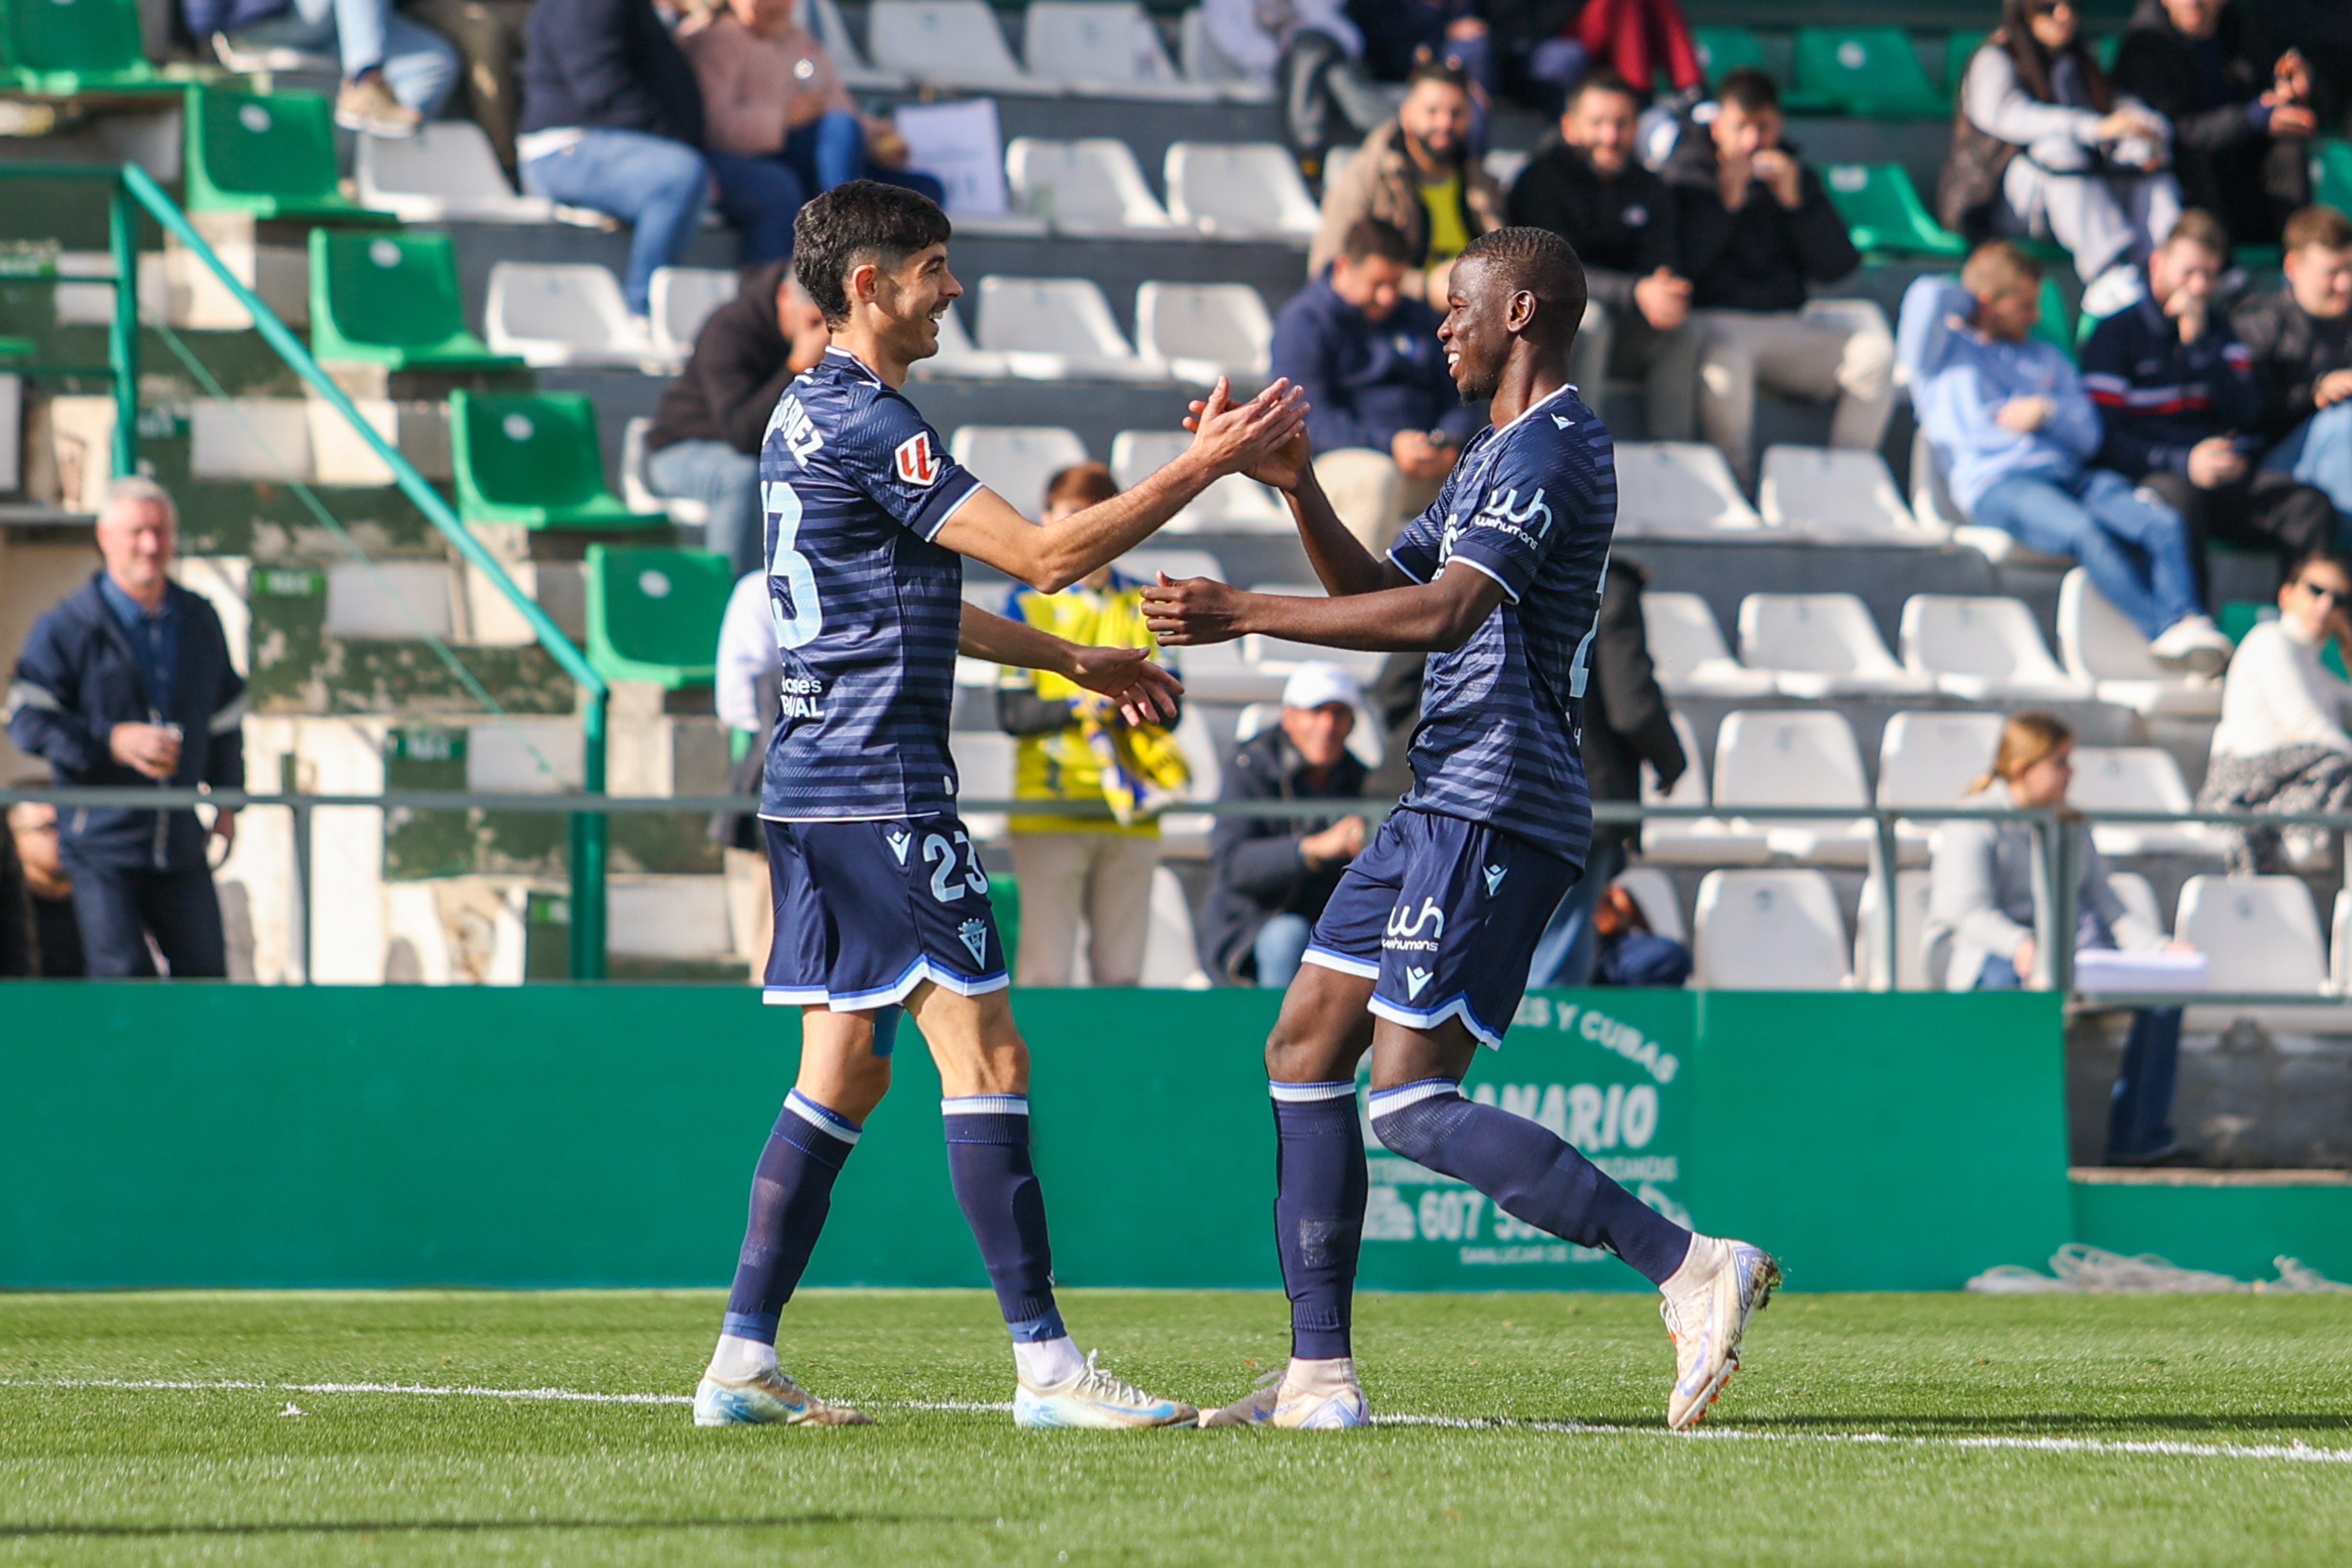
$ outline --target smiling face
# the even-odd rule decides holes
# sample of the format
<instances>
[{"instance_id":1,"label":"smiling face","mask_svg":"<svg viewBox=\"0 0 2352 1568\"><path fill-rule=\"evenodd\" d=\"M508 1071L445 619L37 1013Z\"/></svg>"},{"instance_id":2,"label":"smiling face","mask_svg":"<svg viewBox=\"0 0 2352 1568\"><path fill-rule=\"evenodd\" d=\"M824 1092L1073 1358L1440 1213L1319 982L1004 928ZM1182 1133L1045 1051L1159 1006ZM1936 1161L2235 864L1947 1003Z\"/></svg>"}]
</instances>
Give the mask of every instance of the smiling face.
<instances>
[{"instance_id":1,"label":"smiling face","mask_svg":"<svg viewBox=\"0 0 2352 1568\"><path fill-rule=\"evenodd\" d=\"M1560 123L1563 141L1582 150L1599 173L1612 177L1622 172L1632 160L1637 127L1637 107L1631 96L1607 89L1595 88L1584 91L1572 100Z\"/></svg>"},{"instance_id":2,"label":"smiling face","mask_svg":"<svg viewBox=\"0 0 2352 1568\"><path fill-rule=\"evenodd\" d=\"M1398 117L1402 132L1433 163L1458 163L1462 157L1473 114L1468 94L1448 82L1425 79L1414 85L1400 108Z\"/></svg>"},{"instance_id":3,"label":"smiling face","mask_svg":"<svg viewBox=\"0 0 2352 1568\"><path fill-rule=\"evenodd\" d=\"M161 598L174 553L175 531L173 516L162 503L145 497L114 500L99 519L94 533L109 575L125 592L144 604Z\"/></svg>"},{"instance_id":4,"label":"smiling face","mask_svg":"<svg viewBox=\"0 0 2352 1568\"><path fill-rule=\"evenodd\" d=\"M909 257L895 272L886 272L875 262L862 262L852 269L848 290L859 303L869 303L879 321L877 336L898 357L909 363L937 353L940 318L964 290L949 268L947 245L935 244Z\"/></svg>"},{"instance_id":5,"label":"smiling face","mask_svg":"<svg viewBox=\"0 0 2352 1568\"><path fill-rule=\"evenodd\" d=\"M1485 256L1466 255L1451 268L1447 312L1437 332L1444 347L1448 368L1465 401L1474 403L1492 397L1498 386L1515 339L1511 320L1514 299L1524 298L1506 288L1494 265Z\"/></svg>"},{"instance_id":6,"label":"smiling face","mask_svg":"<svg viewBox=\"0 0 2352 1568\"><path fill-rule=\"evenodd\" d=\"M1345 752L1346 742L1351 733L1355 716L1350 705L1335 701L1314 707L1283 707L1280 718L1285 733L1308 767L1318 770L1332 767Z\"/></svg>"}]
</instances>

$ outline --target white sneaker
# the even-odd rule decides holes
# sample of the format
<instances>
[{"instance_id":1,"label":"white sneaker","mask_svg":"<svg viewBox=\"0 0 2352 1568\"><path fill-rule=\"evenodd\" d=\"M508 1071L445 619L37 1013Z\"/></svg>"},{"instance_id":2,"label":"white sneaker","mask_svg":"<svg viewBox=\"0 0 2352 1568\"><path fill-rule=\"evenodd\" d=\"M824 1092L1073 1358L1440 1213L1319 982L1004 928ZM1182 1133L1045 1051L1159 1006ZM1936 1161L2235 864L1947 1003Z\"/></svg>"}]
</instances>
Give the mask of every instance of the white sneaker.
<instances>
[{"instance_id":1,"label":"white sneaker","mask_svg":"<svg viewBox=\"0 0 2352 1568\"><path fill-rule=\"evenodd\" d=\"M2234 653L2234 646L2207 616L2197 614L2181 617L2162 632L2149 646L2150 658L2168 668L2207 678L2221 675Z\"/></svg>"},{"instance_id":2,"label":"white sneaker","mask_svg":"<svg viewBox=\"0 0 2352 1568\"><path fill-rule=\"evenodd\" d=\"M1723 1240L1727 1255L1709 1276L1661 1303L1660 1312L1677 1352L1677 1377L1669 1398L1668 1423L1671 1430L1685 1431L1699 1421L1738 1367L1740 1342L1749 1317L1766 1304L1781 1278L1776 1260L1762 1250L1744 1242Z\"/></svg>"},{"instance_id":3,"label":"white sneaker","mask_svg":"<svg viewBox=\"0 0 2352 1568\"><path fill-rule=\"evenodd\" d=\"M1309 1391L1286 1383L1286 1368L1269 1371L1258 1379L1250 1395L1200 1416L1202 1427L1266 1426L1296 1430L1331 1430L1360 1427L1370 1425L1369 1401L1351 1371L1341 1387Z\"/></svg>"},{"instance_id":4,"label":"white sneaker","mask_svg":"<svg viewBox=\"0 0 2352 1568\"><path fill-rule=\"evenodd\" d=\"M1118 1429L1193 1424L1200 1415L1194 1407L1181 1402L1157 1398L1097 1366L1095 1352L1089 1352L1085 1368L1062 1384L1040 1388L1023 1381L1018 1384L1013 1411L1015 1426L1029 1428Z\"/></svg>"},{"instance_id":5,"label":"white sneaker","mask_svg":"<svg viewBox=\"0 0 2352 1568\"><path fill-rule=\"evenodd\" d=\"M2105 320L2137 303L2147 291L2139 268L2128 262L2123 262L2110 267L2085 287L2081 300L2081 313L2093 320Z\"/></svg>"},{"instance_id":6,"label":"white sneaker","mask_svg":"<svg viewBox=\"0 0 2352 1568\"><path fill-rule=\"evenodd\" d=\"M763 1424L838 1426L872 1424L869 1417L851 1408L826 1404L801 1388L789 1375L771 1368L745 1380L719 1380L706 1374L697 1388L693 1406L694 1425L702 1427Z\"/></svg>"}]
</instances>

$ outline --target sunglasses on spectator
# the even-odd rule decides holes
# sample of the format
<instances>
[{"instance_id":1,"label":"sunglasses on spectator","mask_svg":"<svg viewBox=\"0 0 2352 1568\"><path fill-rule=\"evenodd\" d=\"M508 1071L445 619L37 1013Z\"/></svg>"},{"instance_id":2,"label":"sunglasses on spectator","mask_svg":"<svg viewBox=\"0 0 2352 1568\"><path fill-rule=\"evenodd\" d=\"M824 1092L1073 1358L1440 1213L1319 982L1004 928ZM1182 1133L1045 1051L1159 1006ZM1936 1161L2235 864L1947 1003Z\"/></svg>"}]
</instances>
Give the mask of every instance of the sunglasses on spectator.
<instances>
[{"instance_id":1,"label":"sunglasses on spectator","mask_svg":"<svg viewBox=\"0 0 2352 1568\"><path fill-rule=\"evenodd\" d=\"M2321 585L2309 580L2304 580L2298 584L2308 594L2330 602L2336 608L2352 608L2352 591L2339 591Z\"/></svg>"}]
</instances>

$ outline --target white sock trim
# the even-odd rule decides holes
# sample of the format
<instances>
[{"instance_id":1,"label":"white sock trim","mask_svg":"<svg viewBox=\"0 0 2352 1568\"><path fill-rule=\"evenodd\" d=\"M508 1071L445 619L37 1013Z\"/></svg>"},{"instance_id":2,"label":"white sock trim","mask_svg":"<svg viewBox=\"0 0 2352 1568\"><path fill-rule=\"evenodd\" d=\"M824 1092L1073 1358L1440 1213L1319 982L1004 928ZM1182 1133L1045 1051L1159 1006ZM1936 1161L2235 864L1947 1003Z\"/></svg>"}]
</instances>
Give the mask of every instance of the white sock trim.
<instances>
[{"instance_id":1,"label":"white sock trim","mask_svg":"<svg viewBox=\"0 0 2352 1568\"><path fill-rule=\"evenodd\" d=\"M1011 1094L942 1098L941 1110L943 1115L1029 1115L1029 1102L1025 1094Z\"/></svg>"},{"instance_id":2,"label":"white sock trim","mask_svg":"<svg viewBox=\"0 0 2352 1568\"><path fill-rule=\"evenodd\" d=\"M1432 1099L1451 1095L1459 1096L1460 1086L1456 1081L1443 1079L1432 1079L1403 1085L1391 1089L1375 1091L1370 1098L1370 1110L1374 1116L1384 1116Z\"/></svg>"},{"instance_id":3,"label":"white sock trim","mask_svg":"<svg viewBox=\"0 0 2352 1568\"><path fill-rule=\"evenodd\" d=\"M1293 1103L1309 1103L1354 1098L1357 1084L1353 1079L1344 1081L1317 1082L1292 1082L1268 1081L1268 1091L1271 1099L1277 1102Z\"/></svg>"},{"instance_id":4,"label":"white sock trim","mask_svg":"<svg viewBox=\"0 0 2352 1568\"><path fill-rule=\"evenodd\" d=\"M854 1146L862 1134L862 1129L794 1089L788 1095L783 1107L831 1137Z\"/></svg>"}]
</instances>

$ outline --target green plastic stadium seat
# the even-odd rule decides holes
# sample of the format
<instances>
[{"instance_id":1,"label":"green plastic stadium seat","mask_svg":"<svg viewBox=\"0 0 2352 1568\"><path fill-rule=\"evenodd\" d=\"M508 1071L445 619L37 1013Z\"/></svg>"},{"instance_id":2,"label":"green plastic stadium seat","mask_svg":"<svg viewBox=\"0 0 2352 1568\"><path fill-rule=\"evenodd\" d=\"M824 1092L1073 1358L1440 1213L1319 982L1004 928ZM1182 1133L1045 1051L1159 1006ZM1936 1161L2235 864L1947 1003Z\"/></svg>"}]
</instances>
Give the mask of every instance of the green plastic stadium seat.
<instances>
[{"instance_id":1,"label":"green plastic stadium seat","mask_svg":"<svg viewBox=\"0 0 2352 1568\"><path fill-rule=\"evenodd\" d=\"M615 530L668 527L667 515L632 513L605 486L592 402L578 393L484 395L457 390L450 395L450 429L459 513L467 521L519 524L536 529L574 527Z\"/></svg>"},{"instance_id":2,"label":"green plastic stadium seat","mask_svg":"<svg viewBox=\"0 0 2352 1568\"><path fill-rule=\"evenodd\" d=\"M321 362L374 364L410 370L520 370L522 361L495 354L466 329L452 244L446 234L341 232L314 227L310 235L311 347Z\"/></svg>"},{"instance_id":3,"label":"green plastic stadium seat","mask_svg":"<svg viewBox=\"0 0 2352 1568\"><path fill-rule=\"evenodd\" d=\"M1759 37L1748 27L1736 26L1705 26L1693 29L1694 41L1705 79L1709 85L1718 83L1725 73L1745 66L1769 69Z\"/></svg>"},{"instance_id":4,"label":"green plastic stadium seat","mask_svg":"<svg viewBox=\"0 0 2352 1568\"><path fill-rule=\"evenodd\" d=\"M1948 97L1957 100L1969 63L1979 47L1990 36L1990 31L1982 29L1963 29L1951 32L1947 40L1946 89Z\"/></svg>"},{"instance_id":5,"label":"green plastic stadium seat","mask_svg":"<svg viewBox=\"0 0 2352 1568\"><path fill-rule=\"evenodd\" d=\"M2095 41L2094 53L2103 71L2112 73L2118 56L2124 35L2119 32L2109 34Z\"/></svg>"},{"instance_id":6,"label":"green plastic stadium seat","mask_svg":"<svg viewBox=\"0 0 2352 1568\"><path fill-rule=\"evenodd\" d=\"M2077 327L2055 277L2044 275L2040 296L2041 318L2029 336L2059 347L2071 360L2077 357Z\"/></svg>"},{"instance_id":7,"label":"green plastic stadium seat","mask_svg":"<svg viewBox=\"0 0 2352 1568\"><path fill-rule=\"evenodd\" d=\"M143 57L137 0L11 0L0 9L0 81L26 92L65 97L89 91L145 91L175 89L177 84L166 82Z\"/></svg>"},{"instance_id":8,"label":"green plastic stadium seat","mask_svg":"<svg viewBox=\"0 0 2352 1568\"><path fill-rule=\"evenodd\" d=\"M2352 214L2352 142L2328 140L2321 142L2314 151L2312 164L2313 200Z\"/></svg>"},{"instance_id":9,"label":"green plastic stadium seat","mask_svg":"<svg viewBox=\"0 0 2352 1568\"><path fill-rule=\"evenodd\" d=\"M589 547L586 557L587 655L592 665L607 679L654 683L668 689L711 682L720 624L734 581L727 557L706 551L596 545Z\"/></svg>"},{"instance_id":10,"label":"green plastic stadium seat","mask_svg":"<svg viewBox=\"0 0 2352 1568\"><path fill-rule=\"evenodd\" d=\"M1967 254L1966 242L1935 221L1902 164L1833 164L1823 170L1823 183L1831 201L1847 226L1854 248L1866 254L1898 254L1955 258Z\"/></svg>"},{"instance_id":11,"label":"green plastic stadium seat","mask_svg":"<svg viewBox=\"0 0 2352 1568\"><path fill-rule=\"evenodd\" d=\"M268 219L325 219L385 225L397 220L358 205L339 189L331 105L325 97L307 93L257 94L192 85L187 90L184 125L186 205L189 211L239 212Z\"/></svg>"},{"instance_id":12,"label":"green plastic stadium seat","mask_svg":"<svg viewBox=\"0 0 2352 1568\"><path fill-rule=\"evenodd\" d=\"M1794 49L1794 96L1822 100L1850 115L1878 118L1941 118L1950 111L1947 95L1930 80L1906 31L1896 26L1850 27L1808 26L1797 30Z\"/></svg>"}]
</instances>

